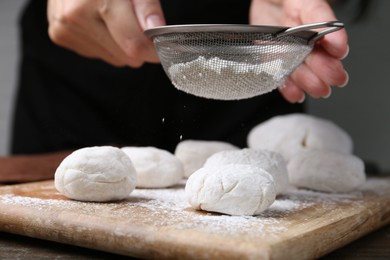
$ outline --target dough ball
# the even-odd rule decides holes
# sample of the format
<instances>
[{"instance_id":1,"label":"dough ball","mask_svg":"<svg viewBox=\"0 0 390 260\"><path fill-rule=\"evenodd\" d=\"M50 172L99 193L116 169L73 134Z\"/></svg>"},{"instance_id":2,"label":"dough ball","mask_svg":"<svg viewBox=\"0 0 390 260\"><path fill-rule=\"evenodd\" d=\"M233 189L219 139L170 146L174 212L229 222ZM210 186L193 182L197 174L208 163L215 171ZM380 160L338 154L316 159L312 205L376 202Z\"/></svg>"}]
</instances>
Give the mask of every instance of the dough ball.
<instances>
[{"instance_id":1,"label":"dough ball","mask_svg":"<svg viewBox=\"0 0 390 260\"><path fill-rule=\"evenodd\" d=\"M137 173L137 187L144 188L163 188L172 186L178 183L184 177L184 170L181 161L171 153L167 151L153 147L123 147L122 149L129 157L133 163Z\"/></svg>"},{"instance_id":2,"label":"dough ball","mask_svg":"<svg viewBox=\"0 0 390 260\"><path fill-rule=\"evenodd\" d=\"M227 164L227 165L212 167L205 167L201 168L192 174L188 179L185 188L185 193L190 205L194 208L212 212L217 212L232 215L256 215L267 209L275 200L276 196L274 182L272 176L258 166L243 164Z\"/></svg>"},{"instance_id":3,"label":"dough ball","mask_svg":"<svg viewBox=\"0 0 390 260\"><path fill-rule=\"evenodd\" d=\"M291 184L295 186L319 191L330 192L349 192L361 186L365 181L365 173L364 164L362 160L354 155L342 154L335 152L323 150L307 150L298 154L291 159L287 166Z\"/></svg>"},{"instance_id":4,"label":"dough ball","mask_svg":"<svg viewBox=\"0 0 390 260\"><path fill-rule=\"evenodd\" d=\"M256 149L264 149L274 151L280 153L288 162L293 155L308 149L322 149L334 151L342 153L351 154L353 149L353 145L351 137L342 129L331 121L304 114L288 114L290 115L276 116L258 125L251 130L248 136L248 147Z\"/></svg>"},{"instance_id":5,"label":"dough ball","mask_svg":"<svg viewBox=\"0 0 390 260\"><path fill-rule=\"evenodd\" d=\"M248 148L244 148L246 149L236 150L222 151L214 154L207 159L203 167L221 166L228 164L244 164L255 165L261 168L271 175L274 179L276 192L277 195L286 192L289 186L289 182L286 163L283 157L279 154L271 151L265 150L257 150Z\"/></svg>"},{"instance_id":6,"label":"dough ball","mask_svg":"<svg viewBox=\"0 0 390 260\"><path fill-rule=\"evenodd\" d=\"M175 150L175 154L180 160L183 164L184 170L184 176L187 178L194 172L203 166L208 157L217 152L225 150L234 150L239 148L229 143L218 141L212 141L190 140L184 140L178 144Z\"/></svg>"},{"instance_id":7,"label":"dough ball","mask_svg":"<svg viewBox=\"0 0 390 260\"><path fill-rule=\"evenodd\" d=\"M55 173L55 187L60 193L69 198L82 201L105 201L120 200L126 198L134 190L136 183L136 172L130 159L121 149L109 146L101 146L99 147L90 147L77 150L65 158L58 167Z\"/></svg>"}]
</instances>

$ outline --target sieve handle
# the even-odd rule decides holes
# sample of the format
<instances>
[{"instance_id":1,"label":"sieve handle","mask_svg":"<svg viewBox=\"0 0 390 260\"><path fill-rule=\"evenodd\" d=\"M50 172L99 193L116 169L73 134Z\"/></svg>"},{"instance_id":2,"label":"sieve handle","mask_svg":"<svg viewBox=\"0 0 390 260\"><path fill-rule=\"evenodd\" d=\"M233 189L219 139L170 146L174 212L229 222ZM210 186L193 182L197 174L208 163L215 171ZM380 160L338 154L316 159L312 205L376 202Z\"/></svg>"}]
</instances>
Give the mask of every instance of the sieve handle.
<instances>
[{"instance_id":1,"label":"sieve handle","mask_svg":"<svg viewBox=\"0 0 390 260\"><path fill-rule=\"evenodd\" d=\"M309 41L310 42L314 42L318 40L324 36L325 35L339 30L343 28L344 28L344 24L342 22L338 21L329 21L327 22L323 22L307 24L289 28L278 34L277 36L282 36L294 34L298 32L304 31L307 30L315 29L328 28L323 30L316 33Z\"/></svg>"}]
</instances>

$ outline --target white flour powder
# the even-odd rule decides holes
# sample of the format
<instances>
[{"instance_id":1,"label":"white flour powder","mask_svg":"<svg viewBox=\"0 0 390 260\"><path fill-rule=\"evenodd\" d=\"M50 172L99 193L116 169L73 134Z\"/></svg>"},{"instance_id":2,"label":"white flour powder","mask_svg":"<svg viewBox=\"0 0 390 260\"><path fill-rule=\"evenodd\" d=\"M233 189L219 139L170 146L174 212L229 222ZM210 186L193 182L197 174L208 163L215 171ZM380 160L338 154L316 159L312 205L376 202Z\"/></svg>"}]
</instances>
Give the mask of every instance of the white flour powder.
<instances>
[{"instance_id":1,"label":"white flour powder","mask_svg":"<svg viewBox=\"0 0 390 260\"><path fill-rule=\"evenodd\" d=\"M208 98L219 99L238 99L247 98L268 92L278 87L281 80L285 77L287 72L283 67L283 61L279 59L267 62L263 62L258 64L253 64L245 62L240 62L224 60L217 57L209 59L202 56L190 62L174 64L168 68L168 73L173 84L179 89L188 93Z\"/></svg>"},{"instance_id":2,"label":"white flour powder","mask_svg":"<svg viewBox=\"0 0 390 260\"><path fill-rule=\"evenodd\" d=\"M196 211L190 208L184 196L184 183L170 189L135 189L131 194L130 198L122 201L106 203L84 202L69 200L60 195L51 185L42 187L39 194L44 198L37 198L13 195L10 188L9 194L0 195L0 207L2 212L6 210L9 205L31 209L35 212L39 212L36 217L44 219L49 215L55 215L67 213L101 218L102 222L114 220L117 226L113 231L114 236L119 232L127 232L123 227L134 226L149 226L157 229L184 230L195 230L207 234L235 237L244 236L250 239L277 239L288 231L289 226L299 224L298 219L310 212L309 208L314 207L318 210L325 212L344 210L338 206L342 203L351 204L352 208L357 209L362 206L361 199L364 192L374 193L380 180L368 180L362 188L355 192L346 194L330 194L293 188L284 195L278 197L274 203L264 212L257 216L230 216ZM382 196L386 195L382 190L377 192ZM388 187L389 182L385 182L383 187Z\"/></svg>"},{"instance_id":3,"label":"white flour powder","mask_svg":"<svg viewBox=\"0 0 390 260\"><path fill-rule=\"evenodd\" d=\"M184 63L180 63L172 65L169 69L170 75L176 79L177 75L188 73L186 74L197 74L202 77L202 72L214 72L220 74L228 72L234 75L240 74L244 74L247 76L250 74L254 74L258 75L264 72L270 74L270 76L274 75L276 76L280 74L274 72L279 72L282 68L282 60L278 59L273 61L256 64L252 64L245 62L240 62L225 60L215 57L207 60L204 56L199 56L198 58L192 61Z\"/></svg>"}]
</instances>

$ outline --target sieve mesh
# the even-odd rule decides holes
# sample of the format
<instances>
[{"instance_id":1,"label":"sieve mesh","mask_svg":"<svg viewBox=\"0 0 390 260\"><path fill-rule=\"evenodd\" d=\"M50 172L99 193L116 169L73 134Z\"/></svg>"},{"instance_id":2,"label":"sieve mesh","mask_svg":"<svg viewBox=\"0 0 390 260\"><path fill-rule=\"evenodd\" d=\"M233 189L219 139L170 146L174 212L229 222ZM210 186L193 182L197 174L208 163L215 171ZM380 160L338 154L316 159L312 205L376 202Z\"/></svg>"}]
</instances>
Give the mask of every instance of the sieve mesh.
<instances>
[{"instance_id":1,"label":"sieve mesh","mask_svg":"<svg viewBox=\"0 0 390 260\"><path fill-rule=\"evenodd\" d=\"M175 30L152 35L154 43L162 65L166 73L175 87L180 90L198 96L212 99L227 100L243 99L267 93L282 85L285 79L300 65L313 49L314 42L307 39L317 33L309 30L299 34L289 33L282 35L270 33L268 27L261 27L268 30L258 32L251 29L255 27L237 28L240 30L204 30L207 27L201 27L202 30L176 31Z\"/></svg>"}]
</instances>

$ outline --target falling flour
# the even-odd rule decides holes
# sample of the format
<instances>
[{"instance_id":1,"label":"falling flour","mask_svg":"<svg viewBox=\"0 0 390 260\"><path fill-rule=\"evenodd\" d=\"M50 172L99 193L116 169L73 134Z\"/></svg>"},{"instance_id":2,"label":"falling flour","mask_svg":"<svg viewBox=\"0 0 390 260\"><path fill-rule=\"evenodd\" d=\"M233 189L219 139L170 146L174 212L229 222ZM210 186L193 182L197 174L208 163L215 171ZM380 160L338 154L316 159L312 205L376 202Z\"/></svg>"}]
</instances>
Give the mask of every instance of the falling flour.
<instances>
[{"instance_id":1,"label":"falling flour","mask_svg":"<svg viewBox=\"0 0 390 260\"><path fill-rule=\"evenodd\" d=\"M247 98L266 93L278 87L288 72L283 67L283 61L279 59L267 62L262 62L258 64L253 64L246 62L240 62L225 60L215 57L210 59L200 56L196 59L189 62L174 64L168 68L168 74L173 84L179 89L188 93L207 98L227 100Z\"/></svg>"}]
</instances>

